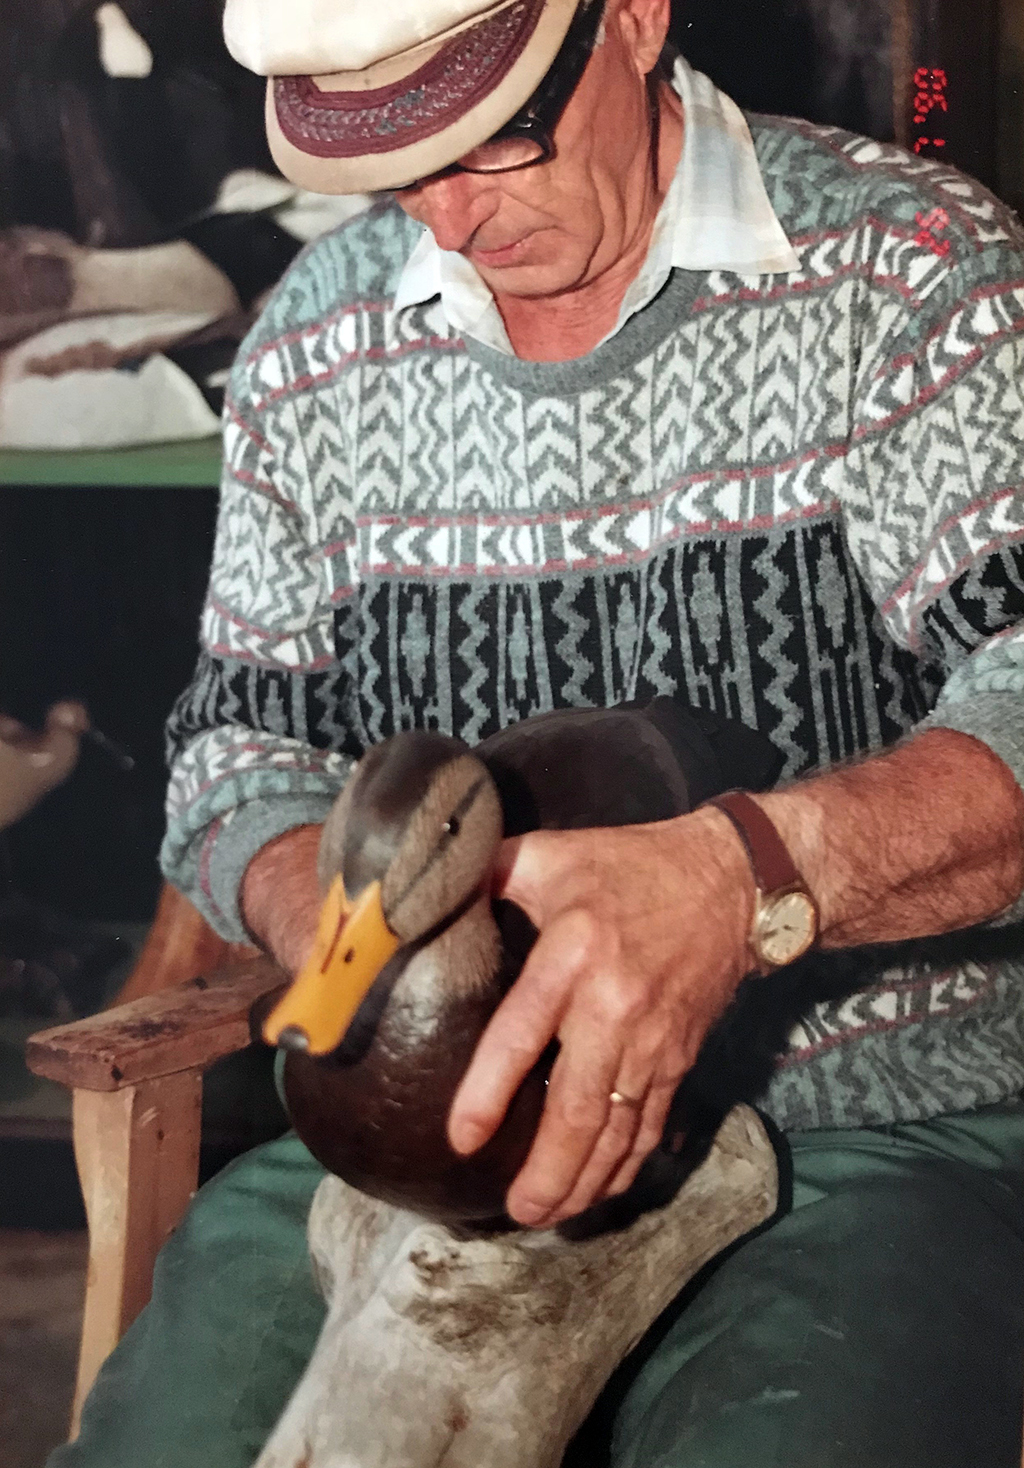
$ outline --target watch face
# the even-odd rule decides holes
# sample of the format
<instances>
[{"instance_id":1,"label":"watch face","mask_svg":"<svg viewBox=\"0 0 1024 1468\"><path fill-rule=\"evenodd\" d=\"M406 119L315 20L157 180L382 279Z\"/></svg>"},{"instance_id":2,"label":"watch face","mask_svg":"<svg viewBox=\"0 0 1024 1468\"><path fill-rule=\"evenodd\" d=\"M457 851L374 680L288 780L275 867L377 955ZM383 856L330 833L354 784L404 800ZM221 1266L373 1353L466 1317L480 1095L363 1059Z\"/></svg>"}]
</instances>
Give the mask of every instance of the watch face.
<instances>
[{"instance_id":1,"label":"watch face","mask_svg":"<svg viewBox=\"0 0 1024 1468\"><path fill-rule=\"evenodd\" d=\"M797 891L766 899L757 924L756 945L759 957L774 968L793 962L808 950L816 938L817 918L814 903L805 892Z\"/></svg>"}]
</instances>

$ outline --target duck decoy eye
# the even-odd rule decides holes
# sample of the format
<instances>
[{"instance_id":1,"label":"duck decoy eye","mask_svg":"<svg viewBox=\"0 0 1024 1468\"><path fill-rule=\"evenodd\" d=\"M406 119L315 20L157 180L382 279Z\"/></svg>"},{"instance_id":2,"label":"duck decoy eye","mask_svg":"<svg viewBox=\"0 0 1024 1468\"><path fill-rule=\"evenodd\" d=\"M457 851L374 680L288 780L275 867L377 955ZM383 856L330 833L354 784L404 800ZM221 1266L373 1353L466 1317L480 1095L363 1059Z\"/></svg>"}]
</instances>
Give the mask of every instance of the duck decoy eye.
<instances>
[{"instance_id":1,"label":"duck decoy eye","mask_svg":"<svg viewBox=\"0 0 1024 1468\"><path fill-rule=\"evenodd\" d=\"M451 816L444 824L442 828L443 833L451 837L457 837L461 828L461 823L457 817Z\"/></svg>"}]
</instances>

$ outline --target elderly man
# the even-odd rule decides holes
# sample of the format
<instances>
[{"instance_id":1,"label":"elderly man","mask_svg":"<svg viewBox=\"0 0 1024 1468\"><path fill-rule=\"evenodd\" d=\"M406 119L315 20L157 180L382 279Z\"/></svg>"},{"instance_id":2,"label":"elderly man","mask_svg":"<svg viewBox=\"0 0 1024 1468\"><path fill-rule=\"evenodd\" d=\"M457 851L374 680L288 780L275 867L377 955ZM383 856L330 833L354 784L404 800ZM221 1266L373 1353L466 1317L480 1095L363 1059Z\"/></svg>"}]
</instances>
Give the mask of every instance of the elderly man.
<instances>
[{"instance_id":1,"label":"elderly man","mask_svg":"<svg viewBox=\"0 0 1024 1468\"><path fill-rule=\"evenodd\" d=\"M394 198L310 249L288 275L239 356L226 417L226 482L199 669L172 722L175 760L164 867L229 938L253 935L293 970L309 948L318 902L314 865L319 826L359 751L403 726L437 727L471 741L538 710L674 693L759 726L783 752L788 783L768 796L646 828L530 835L506 845L500 883L541 930L529 963L484 1036L449 1118L453 1145L471 1152L494 1130L521 1078L553 1038L561 1045L537 1142L507 1198L514 1219L544 1228L627 1186L659 1136L671 1095L745 974L782 966L813 943L843 949L988 925L976 944L1024 914L1024 552L1024 410L1018 385L1023 237L1013 216L955 172L835 131L741 114L685 63L662 69L669 0L422 0L415 6L294 4L239 0L227 12L228 43L248 65L269 75L268 126L282 168L313 189L394 189ZM892 968L852 999L808 1011L761 1102L792 1150L793 1205L771 1229L734 1252L662 1331L613 1401L615 1465L999 1465L1018 1461L1024 1345L1024 963L983 961L962 936L957 959ZM307 1357L321 1317L303 1255L302 1223L319 1172L293 1138L249 1157L205 1192L161 1263L154 1301L102 1375L69 1465L243 1465L252 1459Z\"/></svg>"}]
</instances>

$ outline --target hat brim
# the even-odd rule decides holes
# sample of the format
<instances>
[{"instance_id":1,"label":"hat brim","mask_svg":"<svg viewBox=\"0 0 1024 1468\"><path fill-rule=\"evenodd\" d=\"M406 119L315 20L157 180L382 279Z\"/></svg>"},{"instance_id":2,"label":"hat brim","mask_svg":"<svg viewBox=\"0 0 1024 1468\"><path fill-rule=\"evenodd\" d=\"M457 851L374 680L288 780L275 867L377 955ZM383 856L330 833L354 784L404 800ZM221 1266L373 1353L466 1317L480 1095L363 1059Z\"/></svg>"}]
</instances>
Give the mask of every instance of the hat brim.
<instances>
[{"instance_id":1,"label":"hat brim","mask_svg":"<svg viewBox=\"0 0 1024 1468\"><path fill-rule=\"evenodd\" d=\"M517 0L426 52L420 47L403 66L400 57L390 62L388 83L377 86L372 74L320 77L269 77L266 96L266 124L271 153L283 174L300 187L328 195L396 189L445 168L498 131L526 103L554 61L576 12L579 0Z\"/></svg>"}]
</instances>

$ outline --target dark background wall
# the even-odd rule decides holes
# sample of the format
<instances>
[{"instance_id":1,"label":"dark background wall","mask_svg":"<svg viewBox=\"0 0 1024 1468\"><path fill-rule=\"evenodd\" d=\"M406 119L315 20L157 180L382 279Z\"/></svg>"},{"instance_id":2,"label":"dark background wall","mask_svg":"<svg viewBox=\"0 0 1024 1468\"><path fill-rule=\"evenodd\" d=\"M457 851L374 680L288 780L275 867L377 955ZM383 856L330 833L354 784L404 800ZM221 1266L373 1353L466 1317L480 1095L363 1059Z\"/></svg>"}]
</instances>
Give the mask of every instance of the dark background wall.
<instances>
[{"instance_id":1,"label":"dark background wall","mask_svg":"<svg viewBox=\"0 0 1024 1468\"><path fill-rule=\"evenodd\" d=\"M189 678L196 653L196 628L211 556L216 494L212 489L0 488L0 706L34 725L52 700L69 695L84 698L98 727L132 754L136 769L125 774L104 754L87 745L74 777L5 837L18 886L26 895L77 917L144 919L152 912L158 887L156 852L162 834L164 786L162 720Z\"/></svg>"},{"instance_id":2,"label":"dark background wall","mask_svg":"<svg viewBox=\"0 0 1024 1468\"><path fill-rule=\"evenodd\" d=\"M706 72L745 108L837 124L884 140L893 136L890 54L891 0L732 0L710 5L701 0L675 0L673 29L676 41L694 66Z\"/></svg>"}]
</instances>

